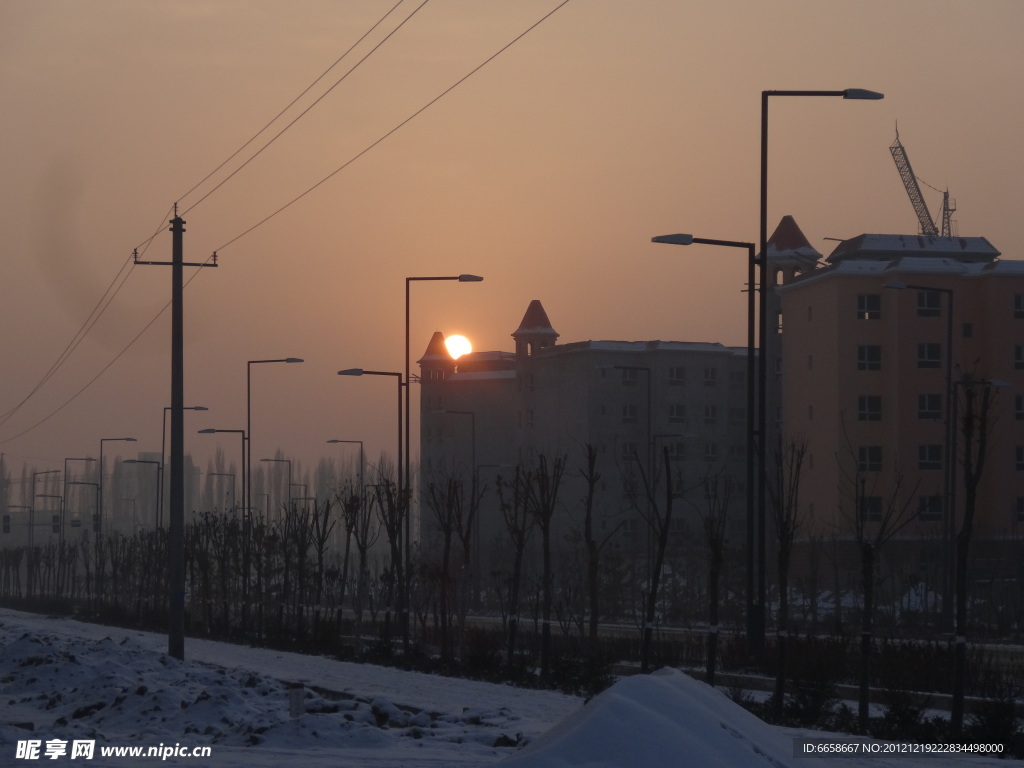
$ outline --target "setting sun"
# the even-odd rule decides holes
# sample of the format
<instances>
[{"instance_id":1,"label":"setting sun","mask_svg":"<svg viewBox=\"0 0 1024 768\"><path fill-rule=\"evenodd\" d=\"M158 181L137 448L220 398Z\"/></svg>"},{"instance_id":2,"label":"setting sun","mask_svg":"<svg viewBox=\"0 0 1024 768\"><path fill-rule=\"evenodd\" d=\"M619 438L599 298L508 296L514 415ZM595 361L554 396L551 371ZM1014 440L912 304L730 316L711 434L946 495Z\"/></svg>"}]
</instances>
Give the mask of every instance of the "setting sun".
<instances>
[{"instance_id":1,"label":"setting sun","mask_svg":"<svg viewBox=\"0 0 1024 768\"><path fill-rule=\"evenodd\" d=\"M465 336L459 335L452 335L445 339L446 348L453 359L457 359L463 355L470 353L472 350L472 344Z\"/></svg>"}]
</instances>

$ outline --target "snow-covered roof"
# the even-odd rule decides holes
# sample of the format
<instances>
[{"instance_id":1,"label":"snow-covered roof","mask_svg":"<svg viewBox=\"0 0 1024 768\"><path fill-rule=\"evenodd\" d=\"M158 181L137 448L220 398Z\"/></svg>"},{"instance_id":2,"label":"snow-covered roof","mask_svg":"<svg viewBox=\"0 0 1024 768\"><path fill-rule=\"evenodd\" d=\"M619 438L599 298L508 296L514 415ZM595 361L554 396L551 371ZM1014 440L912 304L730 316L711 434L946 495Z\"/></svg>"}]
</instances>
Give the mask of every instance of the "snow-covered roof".
<instances>
[{"instance_id":1,"label":"snow-covered roof","mask_svg":"<svg viewBox=\"0 0 1024 768\"><path fill-rule=\"evenodd\" d=\"M802 287L819 280L837 277L883 276L895 281L899 275L921 275L950 276L971 279L991 277L1024 275L1024 261L1014 260L997 260L989 262L971 262L950 258L915 256L905 256L889 260L841 260L822 268L798 276L791 282L778 288L780 292Z\"/></svg>"},{"instance_id":2,"label":"snow-covered roof","mask_svg":"<svg viewBox=\"0 0 1024 768\"><path fill-rule=\"evenodd\" d=\"M930 257L946 257L961 261L994 261L1001 253L983 237L930 237L918 235L863 234L854 238L843 241L835 248L826 261L833 264L846 260L887 260L909 256L917 258Z\"/></svg>"}]
</instances>

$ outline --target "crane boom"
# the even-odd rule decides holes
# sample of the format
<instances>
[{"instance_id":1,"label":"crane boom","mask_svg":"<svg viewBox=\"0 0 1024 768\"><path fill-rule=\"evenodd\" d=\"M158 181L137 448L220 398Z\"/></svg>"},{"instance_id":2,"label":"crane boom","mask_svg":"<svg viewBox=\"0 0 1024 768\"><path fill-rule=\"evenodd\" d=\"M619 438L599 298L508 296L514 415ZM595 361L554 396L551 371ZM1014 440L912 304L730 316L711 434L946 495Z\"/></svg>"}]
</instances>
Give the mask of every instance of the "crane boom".
<instances>
[{"instance_id":1,"label":"crane boom","mask_svg":"<svg viewBox=\"0 0 1024 768\"><path fill-rule=\"evenodd\" d=\"M919 185L911 167L905 148L901 143L897 134L894 143L890 146L890 150L909 197L921 226L921 234L932 237L938 236L938 230L923 198ZM943 228L945 231L948 225L944 219Z\"/></svg>"}]
</instances>

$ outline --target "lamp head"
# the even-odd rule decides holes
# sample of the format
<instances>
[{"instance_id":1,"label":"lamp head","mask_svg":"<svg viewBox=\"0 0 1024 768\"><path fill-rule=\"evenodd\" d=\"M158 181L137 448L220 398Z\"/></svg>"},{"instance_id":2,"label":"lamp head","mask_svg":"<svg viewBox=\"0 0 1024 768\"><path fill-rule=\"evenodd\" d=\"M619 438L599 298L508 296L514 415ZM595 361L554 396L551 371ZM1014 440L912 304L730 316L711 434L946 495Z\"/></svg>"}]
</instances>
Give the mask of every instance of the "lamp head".
<instances>
[{"instance_id":1,"label":"lamp head","mask_svg":"<svg viewBox=\"0 0 1024 768\"><path fill-rule=\"evenodd\" d=\"M483 277L475 275L469 274L461 274L457 277L459 282L478 282L483 281Z\"/></svg>"},{"instance_id":2,"label":"lamp head","mask_svg":"<svg viewBox=\"0 0 1024 768\"><path fill-rule=\"evenodd\" d=\"M689 234L680 234L675 234L652 237L652 243L658 243L682 245L691 245L693 242L693 235Z\"/></svg>"},{"instance_id":3,"label":"lamp head","mask_svg":"<svg viewBox=\"0 0 1024 768\"><path fill-rule=\"evenodd\" d=\"M360 368L352 368L338 371L338 375L349 376L362 376L364 373L364 369Z\"/></svg>"},{"instance_id":4,"label":"lamp head","mask_svg":"<svg viewBox=\"0 0 1024 768\"><path fill-rule=\"evenodd\" d=\"M300 363L304 362L304 359L300 358L293 357L289 357L285 359L286 364L287 363Z\"/></svg>"},{"instance_id":5,"label":"lamp head","mask_svg":"<svg viewBox=\"0 0 1024 768\"><path fill-rule=\"evenodd\" d=\"M843 93L843 99L869 100L880 100L884 98L884 94L864 89L854 89L845 89Z\"/></svg>"}]
</instances>

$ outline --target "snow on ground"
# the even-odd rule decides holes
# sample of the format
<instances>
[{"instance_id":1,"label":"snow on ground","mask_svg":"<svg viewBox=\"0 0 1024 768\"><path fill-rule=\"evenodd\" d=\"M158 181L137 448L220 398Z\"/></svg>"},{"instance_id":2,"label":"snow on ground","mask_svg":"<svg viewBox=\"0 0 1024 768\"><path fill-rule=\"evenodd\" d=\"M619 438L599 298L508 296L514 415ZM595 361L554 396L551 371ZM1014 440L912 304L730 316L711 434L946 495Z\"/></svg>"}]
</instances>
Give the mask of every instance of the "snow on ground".
<instances>
[{"instance_id":1,"label":"snow on ground","mask_svg":"<svg viewBox=\"0 0 1024 768\"><path fill-rule=\"evenodd\" d=\"M500 765L504 768L657 768L661 766L752 766L806 768L837 764L847 768L897 768L1006 765L990 758L845 757L841 758L794 757L794 738L836 736L769 727L716 690L675 671L625 678L584 707L582 700L550 691L536 691L188 638L185 663L166 656L166 636L0 609L0 766L86 761L71 755L74 740L94 743L92 765L184 764L254 768L265 765L358 768ZM102 757L100 749L116 747L210 747L210 756ZM290 715L289 684L303 683L303 715ZM24 758L27 742L38 741L38 758ZM48 758L45 750L66 741L66 753Z\"/></svg>"}]
</instances>

